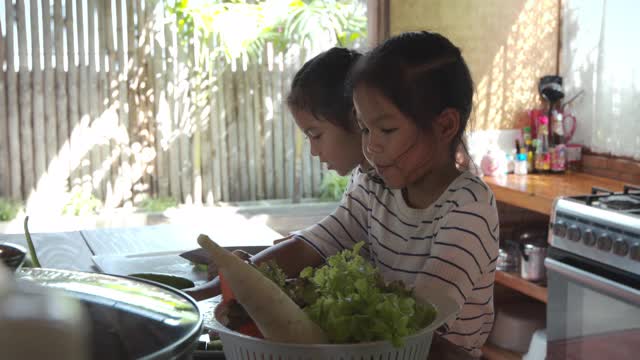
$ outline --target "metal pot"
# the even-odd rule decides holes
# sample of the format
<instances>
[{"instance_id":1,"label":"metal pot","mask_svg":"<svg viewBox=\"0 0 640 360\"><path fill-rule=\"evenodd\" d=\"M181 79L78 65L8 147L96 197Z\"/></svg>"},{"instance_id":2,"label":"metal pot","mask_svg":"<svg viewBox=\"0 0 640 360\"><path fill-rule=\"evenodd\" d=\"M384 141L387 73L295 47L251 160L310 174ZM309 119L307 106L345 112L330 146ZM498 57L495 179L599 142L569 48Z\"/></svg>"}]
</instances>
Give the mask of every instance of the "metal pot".
<instances>
[{"instance_id":1,"label":"metal pot","mask_svg":"<svg viewBox=\"0 0 640 360\"><path fill-rule=\"evenodd\" d=\"M520 264L520 274L523 279L536 282L545 280L546 277L544 263L547 253L547 247L530 243L524 244L520 243L520 250L521 259Z\"/></svg>"},{"instance_id":2,"label":"metal pot","mask_svg":"<svg viewBox=\"0 0 640 360\"><path fill-rule=\"evenodd\" d=\"M499 255L497 260L496 269L501 271L508 272L519 272L520 252L518 247L518 243L511 240L506 240L500 245L502 246L499 250Z\"/></svg>"}]
</instances>

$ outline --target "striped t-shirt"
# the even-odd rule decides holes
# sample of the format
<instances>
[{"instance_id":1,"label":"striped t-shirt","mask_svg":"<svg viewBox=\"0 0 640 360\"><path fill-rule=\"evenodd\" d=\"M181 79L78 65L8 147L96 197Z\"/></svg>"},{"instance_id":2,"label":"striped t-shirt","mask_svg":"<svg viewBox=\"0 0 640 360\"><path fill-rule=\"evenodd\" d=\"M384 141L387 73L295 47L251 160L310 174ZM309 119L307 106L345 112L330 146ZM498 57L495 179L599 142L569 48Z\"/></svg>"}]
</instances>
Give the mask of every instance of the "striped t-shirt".
<instances>
[{"instance_id":1,"label":"striped t-shirt","mask_svg":"<svg viewBox=\"0 0 640 360\"><path fill-rule=\"evenodd\" d=\"M336 210L321 222L294 234L315 249L325 258L364 240L362 254L378 267L386 281L401 280L409 287L415 287L416 297L433 292L445 292L459 303L461 310L455 319L444 325L439 331L444 338L468 351L473 356L481 356L480 348L486 340L494 321L493 300L493 288L498 250L498 218L494 195L483 181L469 172L463 172L431 206L425 209L414 209L407 205L400 190L387 188L379 178L357 171L353 176L353 181Z\"/></svg>"}]
</instances>

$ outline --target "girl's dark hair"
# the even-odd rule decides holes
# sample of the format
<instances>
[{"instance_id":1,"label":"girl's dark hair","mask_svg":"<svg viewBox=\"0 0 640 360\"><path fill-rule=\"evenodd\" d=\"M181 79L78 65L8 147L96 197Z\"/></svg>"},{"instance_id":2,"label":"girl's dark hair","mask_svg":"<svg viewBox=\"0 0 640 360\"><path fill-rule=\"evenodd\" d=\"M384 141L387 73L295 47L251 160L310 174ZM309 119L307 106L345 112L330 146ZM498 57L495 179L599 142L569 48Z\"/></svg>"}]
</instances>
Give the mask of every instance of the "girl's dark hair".
<instances>
[{"instance_id":1,"label":"girl's dark hair","mask_svg":"<svg viewBox=\"0 0 640 360\"><path fill-rule=\"evenodd\" d=\"M351 79L352 87L363 83L377 89L387 98L404 114L414 121L420 129L430 129L434 118L447 108L453 108L460 113L460 128L451 145L451 150L453 157L459 144L464 145L462 138L472 109L473 83L468 67L461 55L460 50L441 34L421 31L404 33L389 39L374 49L360 60L354 68Z\"/></svg>"},{"instance_id":2,"label":"girl's dark hair","mask_svg":"<svg viewBox=\"0 0 640 360\"><path fill-rule=\"evenodd\" d=\"M355 129L355 122L353 118L353 104L351 88L345 85L353 66L361 56L358 51L335 47L316 56L304 64L296 74L292 82L290 91L287 98L287 103L290 109L295 110L308 111L317 119L323 118L337 126L350 130Z\"/></svg>"}]
</instances>

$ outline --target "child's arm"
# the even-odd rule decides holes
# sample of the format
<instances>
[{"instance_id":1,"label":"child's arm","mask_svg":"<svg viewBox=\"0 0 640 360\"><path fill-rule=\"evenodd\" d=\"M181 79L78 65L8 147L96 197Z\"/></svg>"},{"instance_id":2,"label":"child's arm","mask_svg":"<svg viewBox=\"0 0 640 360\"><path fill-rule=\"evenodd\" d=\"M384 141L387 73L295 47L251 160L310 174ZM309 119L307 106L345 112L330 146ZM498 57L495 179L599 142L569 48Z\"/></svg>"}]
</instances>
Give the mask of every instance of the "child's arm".
<instances>
[{"instance_id":1,"label":"child's arm","mask_svg":"<svg viewBox=\"0 0 640 360\"><path fill-rule=\"evenodd\" d=\"M498 250L498 220L496 208L490 205L476 202L452 209L441 221L441 225L436 236L433 240L430 253L416 280L416 296L421 297L428 297L429 293L434 291L447 293L462 307L475 289L488 288L494 280L494 274Z\"/></svg>"},{"instance_id":2,"label":"child's arm","mask_svg":"<svg viewBox=\"0 0 640 360\"><path fill-rule=\"evenodd\" d=\"M302 269L308 266L319 266L324 260L317 251L303 241L295 238L292 238L270 247L253 256L250 260L255 264L257 264L274 259L287 275L289 277L294 277L298 275ZM200 286L183 290L195 299L200 300L212 297L220 294L220 284L217 277L212 280Z\"/></svg>"},{"instance_id":3,"label":"child's arm","mask_svg":"<svg viewBox=\"0 0 640 360\"><path fill-rule=\"evenodd\" d=\"M350 248L358 242L367 239L368 192L368 176L361 172L353 178L353 183L334 212L315 225L293 234L291 239L279 243L255 255L251 259L255 264L274 259L289 277L297 276L301 270L308 266L318 266L324 262L324 258L334 254L341 250ZM220 294L220 281L216 278L200 286L184 290L188 294L198 300L209 298ZM368 244L361 249L363 253L368 259Z\"/></svg>"}]
</instances>

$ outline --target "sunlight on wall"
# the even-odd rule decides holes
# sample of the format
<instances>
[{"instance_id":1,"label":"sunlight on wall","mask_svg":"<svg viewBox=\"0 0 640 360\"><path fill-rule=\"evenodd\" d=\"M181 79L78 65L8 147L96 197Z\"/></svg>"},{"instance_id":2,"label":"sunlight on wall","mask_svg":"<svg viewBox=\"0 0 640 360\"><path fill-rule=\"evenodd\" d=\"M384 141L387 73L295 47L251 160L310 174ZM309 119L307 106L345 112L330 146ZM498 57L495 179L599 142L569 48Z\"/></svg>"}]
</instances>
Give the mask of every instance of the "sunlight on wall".
<instances>
[{"instance_id":1,"label":"sunlight on wall","mask_svg":"<svg viewBox=\"0 0 640 360\"><path fill-rule=\"evenodd\" d=\"M524 126L526 110L540 106L536 83L541 76L556 73L557 69L559 0L522 0L514 1L491 0L483 1L461 0L436 0L430 1L408 0L400 2L391 2L391 34L414 30L428 30L442 33L460 47L472 73L476 86L472 119L473 129L510 129Z\"/></svg>"}]
</instances>

